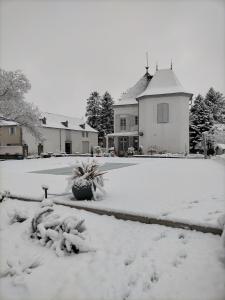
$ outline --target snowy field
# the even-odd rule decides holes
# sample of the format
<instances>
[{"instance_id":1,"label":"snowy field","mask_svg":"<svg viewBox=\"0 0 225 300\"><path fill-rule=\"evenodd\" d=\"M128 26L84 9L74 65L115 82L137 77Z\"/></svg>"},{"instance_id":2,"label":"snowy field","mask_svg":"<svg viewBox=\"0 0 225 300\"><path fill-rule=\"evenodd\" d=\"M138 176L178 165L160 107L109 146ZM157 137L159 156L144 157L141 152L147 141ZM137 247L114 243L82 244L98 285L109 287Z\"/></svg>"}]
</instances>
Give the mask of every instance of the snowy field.
<instances>
[{"instance_id":1,"label":"snowy field","mask_svg":"<svg viewBox=\"0 0 225 300\"><path fill-rule=\"evenodd\" d=\"M85 201L79 202L83 205L112 209L150 216L157 216L161 218L174 219L199 224L208 224L212 226L217 226L217 220L220 215L224 213L225 207L225 165L214 160L194 159L118 158L96 158L102 165L107 164L112 166L125 164L125 168L111 169L105 176L105 184L106 194L102 201L92 202ZM50 193L63 193L66 187L68 175L64 174L62 170L71 167L77 158L66 157L64 158L54 158L38 159L19 161L6 161L0 162L0 172L1 184L0 191L9 190L13 193L25 195L36 196L42 195L41 184L48 184ZM65 175L53 175L53 169L58 169L58 174L63 174ZM40 173L33 173L36 171L40 171ZM83 157L82 160L88 159ZM129 166L126 164L134 164Z\"/></svg>"},{"instance_id":2,"label":"snowy field","mask_svg":"<svg viewBox=\"0 0 225 300\"><path fill-rule=\"evenodd\" d=\"M57 257L53 250L41 246L29 238L30 219L22 223L15 223L10 225L10 216L14 210L23 211L31 218L41 204L14 200L6 200L1 205L0 223L1 253L1 275L7 268L7 259L18 273L14 276L0 278L0 299L5 300L130 300L203 300L225 300L225 261L220 237L213 235L179 229L173 229L162 226L141 224L134 222L116 220L112 217L100 216L62 206L56 206L56 211L64 215L77 215L85 220L87 231L87 239L92 251L71 256ZM21 271L25 266L29 265L34 261L38 261L39 265L26 273ZM20 260L20 265L16 266Z\"/></svg>"}]
</instances>

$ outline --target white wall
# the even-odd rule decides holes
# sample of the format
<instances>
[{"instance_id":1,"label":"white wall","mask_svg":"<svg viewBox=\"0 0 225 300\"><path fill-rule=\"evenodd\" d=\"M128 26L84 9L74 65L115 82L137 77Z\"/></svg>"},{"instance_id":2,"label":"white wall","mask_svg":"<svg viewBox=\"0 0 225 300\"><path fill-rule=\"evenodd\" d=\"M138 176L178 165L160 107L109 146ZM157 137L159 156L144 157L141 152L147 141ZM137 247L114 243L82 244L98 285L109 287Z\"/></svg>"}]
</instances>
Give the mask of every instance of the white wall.
<instances>
[{"instance_id":1,"label":"white wall","mask_svg":"<svg viewBox=\"0 0 225 300\"><path fill-rule=\"evenodd\" d=\"M139 137L139 145L143 146L144 153L147 153L148 149L154 145L158 146L160 150L169 152L174 153L182 153L189 152L189 96L184 96L168 95L170 96L150 97L143 98L139 100L139 131L145 135ZM169 123L157 123L157 103L169 103Z\"/></svg>"},{"instance_id":2,"label":"white wall","mask_svg":"<svg viewBox=\"0 0 225 300\"><path fill-rule=\"evenodd\" d=\"M44 137L43 148L43 152L65 152L65 142L72 142L72 154L77 152L82 153L83 149L82 148L82 141L89 141L90 149L92 145L94 147L98 145L98 134L95 132L88 132L88 137L86 137L86 130L85 133L85 137L82 137L82 131L75 131L63 129L41 127L40 130ZM38 146L39 142L35 140L35 138L30 134L26 128L23 128L23 144L28 144L28 149L29 155L38 153Z\"/></svg>"},{"instance_id":3,"label":"white wall","mask_svg":"<svg viewBox=\"0 0 225 300\"><path fill-rule=\"evenodd\" d=\"M136 105L128 105L114 106L114 132L121 132L120 125L120 118L122 117L126 117L127 128L126 129L127 132L133 131L137 131L139 126L135 125L135 116L138 116L138 104Z\"/></svg>"},{"instance_id":4,"label":"white wall","mask_svg":"<svg viewBox=\"0 0 225 300\"><path fill-rule=\"evenodd\" d=\"M9 155L19 154L23 154L23 150L22 146L18 145L20 146L0 146L0 155L11 154Z\"/></svg>"}]
</instances>

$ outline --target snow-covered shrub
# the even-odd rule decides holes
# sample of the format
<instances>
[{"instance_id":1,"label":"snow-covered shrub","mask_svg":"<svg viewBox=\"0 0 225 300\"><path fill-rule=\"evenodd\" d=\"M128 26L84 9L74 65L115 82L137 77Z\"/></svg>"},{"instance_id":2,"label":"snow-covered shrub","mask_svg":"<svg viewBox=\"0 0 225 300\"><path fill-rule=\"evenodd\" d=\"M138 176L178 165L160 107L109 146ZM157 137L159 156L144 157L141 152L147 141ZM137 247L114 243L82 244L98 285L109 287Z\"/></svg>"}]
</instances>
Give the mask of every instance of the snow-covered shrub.
<instances>
[{"instance_id":1,"label":"snow-covered shrub","mask_svg":"<svg viewBox=\"0 0 225 300\"><path fill-rule=\"evenodd\" d=\"M217 221L221 229L223 229L223 231L221 237L223 247L225 248L225 214L224 214L220 216Z\"/></svg>"},{"instance_id":2,"label":"snow-covered shrub","mask_svg":"<svg viewBox=\"0 0 225 300\"><path fill-rule=\"evenodd\" d=\"M160 149L157 145L153 145L149 147L147 151L148 154L152 155L160 152Z\"/></svg>"},{"instance_id":3,"label":"snow-covered shrub","mask_svg":"<svg viewBox=\"0 0 225 300\"><path fill-rule=\"evenodd\" d=\"M94 146L94 151L97 156L102 156L102 150L100 146L96 146L95 148Z\"/></svg>"},{"instance_id":4,"label":"snow-covered shrub","mask_svg":"<svg viewBox=\"0 0 225 300\"><path fill-rule=\"evenodd\" d=\"M21 276L24 274L31 274L33 269L38 267L41 263L39 259L37 258L35 258L31 260L26 262L21 261L20 259L18 260L13 259L13 260L8 259L7 262L7 269L0 273L0 278L6 277L9 276L13 277L14 276Z\"/></svg>"},{"instance_id":5,"label":"snow-covered shrub","mask_svg":"<svg viewBox=\"0 0 225 300\"><path fill-rule=\"evenodd\" d=\"M95 198L96 190L98 189L104 194L105 192L103 187L104 185L103 175L105 172L100 171L99 166L100 168L100 166L97 161L93 160L89 161L89 160L85 162L83 161L77 161L75 165L73 170L73 174L68 178L68 185L67 190L72 189L70 188L82 189L85 187L91 187L91 188L94 200Z\"/></svg>"},{"instance_id":6,"label":"snow-covered shrub","mask_svg":"<svg viewBox=\"0 0 225 300\"><path fill-rule=\"evenodd\" d=\"M128 155L134 155L134 150L135 152L134 147L129 147L128 150Z\"/></svg>"},{"instance_id":7,"label":"snow-covered shrub","mask_svg":"<svg viewBox=\"0 0 225 300\"><path fill-rule=\"evenodd\" d=\"M140 145L138 151L139 155L143 155L143 147L144 146Z\"/></svg>"},{"instance_id":8,"label":"snow-covered shrub","mask_svg":"<svg viewBox=\"0 0 225 300\"><path fill-rule=\"evenodd\" d=\"M20 210L16 209L12 212L8 213L8 215L10 219L10 224L19 223L21 223L28 219L28 217L29 217L27 212L23 210Z\"/></svg>"},{"instance_id":9,"label":"snow-covered shrub","mask_svg":"<svg viewBox=\"0 0 225 300\"><path fill-rule=\"evenodd\" d=\"M89 251L90 249L85 241L85 237L83 233L86 229L84 225L84 221L74 216L61 217L57 214L54 213L54 208L51 206L47 206L42 206L32 219L31 224L31 238L39 240L40 244L54 250L58 256L62 256L68 254L83 252Z\"/></svg>"},{"instance_id":10,"label":"snow-covered shrub","mask_svg":"<svg viewBox=\"0 0 225 300\"><path fill-rule=\"evenodd\" d=\"M10 196L10 192L8 191L4 191L0 193L0 201L1 203L4 199L9 197Z\"/></svg>"}]
</instances>

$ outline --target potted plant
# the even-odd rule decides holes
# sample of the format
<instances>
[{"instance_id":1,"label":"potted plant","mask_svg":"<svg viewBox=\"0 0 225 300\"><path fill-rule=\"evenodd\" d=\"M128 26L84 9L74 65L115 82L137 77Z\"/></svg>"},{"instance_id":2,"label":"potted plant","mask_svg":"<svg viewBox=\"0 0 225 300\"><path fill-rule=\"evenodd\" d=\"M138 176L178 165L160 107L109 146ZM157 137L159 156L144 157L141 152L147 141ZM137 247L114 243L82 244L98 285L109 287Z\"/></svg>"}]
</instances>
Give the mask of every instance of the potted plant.
<instances>
[{"instance_id":1,"label":"potted plant","mask_svg":"<svg viewBox=\"0 0 225 300\"><path fill-rule=\"evenodd\" d=\"M73 194L76 200L90 200L95 198L95 193L96 189L103 191L103 187L104 183L103 179L103 175L105 172L100 171L99 168L99 164L94 160L90 161L88 160L87 162L81 161L82 162L77 162L75 166L74 167L72 176L69 179L69 185L72 189Z\"/></svg>"}]
</instances>

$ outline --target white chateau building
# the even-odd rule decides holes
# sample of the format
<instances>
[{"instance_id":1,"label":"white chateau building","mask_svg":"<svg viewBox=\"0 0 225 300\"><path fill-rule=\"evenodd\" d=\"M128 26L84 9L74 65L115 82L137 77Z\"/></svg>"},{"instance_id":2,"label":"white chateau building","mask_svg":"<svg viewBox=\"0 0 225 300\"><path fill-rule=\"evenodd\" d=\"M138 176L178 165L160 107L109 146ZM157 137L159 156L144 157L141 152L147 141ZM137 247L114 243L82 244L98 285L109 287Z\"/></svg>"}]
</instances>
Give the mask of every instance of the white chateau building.
<instances>
[{"instance_id":1,"label":"white chateau building","mask_svg":"<svg viewBox=\"0 0 225 300\"><path fill-rule=\"evenodd\" d=\"M107 146L114 145L116 152L120 155L124 155L127 151L129 147L134 147L136 151L141 147L145 155L153 152L184 153L189 153L189 102L192 98L192 94L186 91L179 82L172 68L172 63L171 68L158 70L158 67L153 77L150 75L147 66L145 75L132 87L125 92L114 106L114 133L108 135L106 140Z\"/></svg>"}]
</instances>

